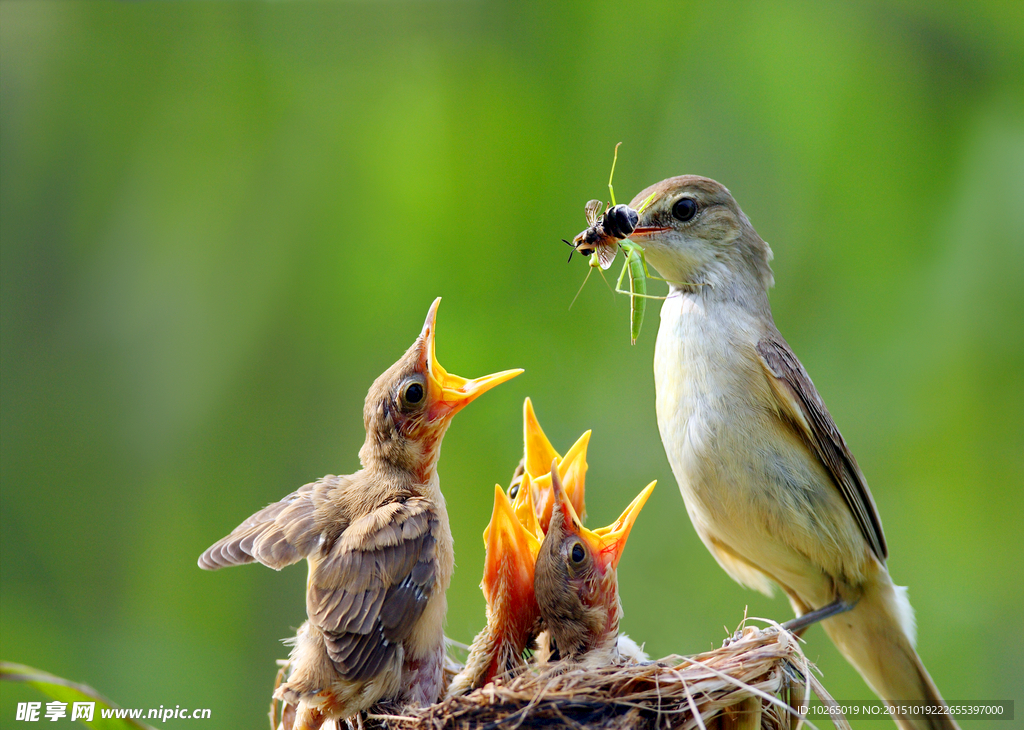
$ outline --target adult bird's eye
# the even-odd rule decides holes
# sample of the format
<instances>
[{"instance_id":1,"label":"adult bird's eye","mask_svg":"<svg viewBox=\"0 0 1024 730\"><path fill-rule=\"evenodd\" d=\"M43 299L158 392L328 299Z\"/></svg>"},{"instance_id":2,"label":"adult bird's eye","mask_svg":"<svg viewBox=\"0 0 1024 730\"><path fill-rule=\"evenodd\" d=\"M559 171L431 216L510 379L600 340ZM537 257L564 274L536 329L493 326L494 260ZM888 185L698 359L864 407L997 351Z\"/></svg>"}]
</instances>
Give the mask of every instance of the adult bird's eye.
<instances>
[{"instance_id":1,"label":"adult bird's eye","mask_svg":"<svg viewBox=\"0 0 1024 730\"><path fill-rule=\"evenodd\" d=\"M571 552L571 558L574 563L579 563L583 561L585 557L585 552L583 547L580 542L576 542L573 546Z\"/></svg>"},{"instance_id":2,"label":"adult bird's eye","mask_svg":"<svg viewBox=\"0 0 1024 730\"><path fill-rule=\"evenodd\" d=\"M678 220L682 222L686 222L690 220L696 215L698 208L697 204L692 198L686 197L682 197L674 205L672 209L672 215Z\"/></svg>"},{"instance_id":3,"label":"adult bird's eye","mask_svg":"<svg viewBox=\"0 0 1024 730\"><path fill-rule=\"evenodd\" d=\"M408 385L403 392L403 400L407 403L413 405L419 404L424 399L424 390L422 384L415 382Z\"/></svg>"}]
</instances>

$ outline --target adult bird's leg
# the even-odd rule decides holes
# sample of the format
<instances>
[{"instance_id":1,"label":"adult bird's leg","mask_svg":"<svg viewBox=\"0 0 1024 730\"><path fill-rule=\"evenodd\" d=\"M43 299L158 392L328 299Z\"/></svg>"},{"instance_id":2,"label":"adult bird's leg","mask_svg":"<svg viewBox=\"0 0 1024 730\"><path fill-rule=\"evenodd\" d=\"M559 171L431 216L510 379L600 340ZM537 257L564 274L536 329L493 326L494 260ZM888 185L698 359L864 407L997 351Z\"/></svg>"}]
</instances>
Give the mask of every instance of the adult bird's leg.
<instances>
[{"instance_id":1,"label":"adult bird's leg","mask_svg":"<svg viewBox=\"0 0 1024 730\"><path fill-rule=\"evenodd\" d=\"M837 599L831 603L790 620L780 625L785 629L795 634L799 635L807 628L814 624L851 610L857 605L856 601L851 603L841 599Z\"/></svg>"}]
</instances>

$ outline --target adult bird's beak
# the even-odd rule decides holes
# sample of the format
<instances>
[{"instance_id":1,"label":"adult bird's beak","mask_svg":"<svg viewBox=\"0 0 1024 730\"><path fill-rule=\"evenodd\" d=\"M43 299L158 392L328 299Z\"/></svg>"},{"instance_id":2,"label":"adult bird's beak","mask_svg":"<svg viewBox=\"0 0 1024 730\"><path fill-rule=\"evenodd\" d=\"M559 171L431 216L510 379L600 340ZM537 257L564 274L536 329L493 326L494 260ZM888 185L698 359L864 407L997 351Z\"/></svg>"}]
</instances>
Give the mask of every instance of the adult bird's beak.
<instances>
[{"instance_id":1,"label":"adult bird's beak","mask_svg":"<svg viewBox=\"0 0 1024 730\"><path fill-rule=\"evenodd\" d=\"M603 572L616 568L635 520L655 487L656 481L649 483L630 504L615 522L608 526L593 531L583 526L553 467L552 472L552 485L554 496L554 512L551 519L562 519L563 534L576 533L587 543L595 562Z\"/></svg>"},{"instance_id":2,"label":"adult bird's beak","mask_svg":"<svg viewBox=\"0 0 1024 730\"><path fill-rule=\"evenodd\" d=\"M629 237L630 239L639 238L670 230L670 227L662 227L651 226L647 227L636 227Z\"/></svg>"},{"instance_id":3,"label":"adult bird's beak","mask_svg":"<svg viewBox=\"0 0 1024 730\"><path fill-rule=\"evenodd\" d=\"M483 579L481 585L485 598L490 605L497 597L496 593L500 590L513 607L534 603L534 570L540 543L535 533L531 533L517 517L512 504L500 486L496 485L492 515L490 522L484 532L484 540L486 551Z\"/></svg>"},{"instance_id":4,"label":"adult bird's beak","mask_svg":"<svg viewBox=\"0 0 1024 730\"><path fill-rule=\"evenodd\" d=\"M448 373L436 359L435 348L436 314L441 299L439 296L430 306L420 338L420 361L421 369L426 372L430 383L431 403L428 413L428 419L432 421L451 418L456 413L486 391L521 374L523 369L512 369L470 380Z\"/></svg>"}]
</instances>

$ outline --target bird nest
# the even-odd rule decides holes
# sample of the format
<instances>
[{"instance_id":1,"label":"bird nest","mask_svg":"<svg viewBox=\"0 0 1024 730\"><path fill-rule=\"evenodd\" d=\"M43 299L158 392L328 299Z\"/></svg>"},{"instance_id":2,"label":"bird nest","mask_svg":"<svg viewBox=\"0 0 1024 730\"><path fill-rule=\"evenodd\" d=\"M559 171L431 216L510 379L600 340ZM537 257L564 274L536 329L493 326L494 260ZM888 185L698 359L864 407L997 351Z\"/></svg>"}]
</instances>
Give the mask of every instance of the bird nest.
<instances>
[{"instance_id":1,"label":"bird nest","mask_svg":"<svg viewBox=\"0 0 1024 730\"><path fill-rule=\"evenodd\" d=\"M735 730L815 728L804 716L811 692L825 705L837 706L814 674L814 669L801 650L797 637L772 622L764 629L744 625L718 649L689 657L671 655L652 662L609 666L593 669L562 662L533 667L512 679L495 681L465 696L450 698L428 707L387 715L377 707L366 716L362 726L387 730L486 730L564 727L586 730L717 728ZM849 728L841 713L831 716L837 728Z\"/></svg>"}]
</instances>

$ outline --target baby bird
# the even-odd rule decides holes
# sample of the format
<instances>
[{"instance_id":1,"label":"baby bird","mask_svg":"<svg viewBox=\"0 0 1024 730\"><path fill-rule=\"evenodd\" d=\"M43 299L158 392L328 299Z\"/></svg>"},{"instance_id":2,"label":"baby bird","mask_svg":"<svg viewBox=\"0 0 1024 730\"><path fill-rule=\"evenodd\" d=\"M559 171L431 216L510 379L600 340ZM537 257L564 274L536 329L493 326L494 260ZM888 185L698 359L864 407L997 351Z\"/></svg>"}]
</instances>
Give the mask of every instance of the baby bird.
<instances>
[{"instance_id":1,"label":"baby bird","mask_svg":"<svg viewBox=\"0 0 1024 730\"><path fill-rule=\"evenodd\" d=\"M512 676L525 666L524 653L538 631L539 611L534 594L534 567L540 544L534 518L531 530L521 523L508 497L500 486L496 485L492 516L484 535L486 553L483 579L481 585L486 601L486 624L471 645L465 668L454 678L448 690L448 696L458 696L480 687L500 676ZM529 476L524 474L522 486L516 497L524 501L524 514L533 514Z\"/></svg>"},{"instance_id":2,"label":"baby bird","mask_svg":"<svg viewBox=\"0 0 1024 730\"><path fill-rule=\"evenodd\" d=\"M524 371L512 369L470 381L446 372L435 359L435 326L439 297L430 308L421 334L405 354L373 383L364 402L365 441L359 452L362 469L348 476L324 476L254 514L200 556L199 567L209 570L257 561L277 570L306 558L308 566L306 601L308 620L300 630L290 656L291 674L274 696L296 707L295 730L317 729L327 720L344 720L380 701L422 706L438 700L443 684L445 595L454 567L452 535L436 468L443 437L454 415L482 393Z\"/></svg>"},{"instance_id":3,"label":"baby bird","mask_svg":"<svg viewBox=\"0 0 1024 730\"><path fill-rule=\"evenodd\" d=\"M656 484L652 482L639 494L613 524L593 532L583 527L564 490L556 468L552 463L551 476L554 502L550 520L537 560L535 571L535 592L541 615L561 658L571 659L593 667L603 666L620 660L621 654L618 629L622 614L617 585L617 566L633 524ZM637 646L628 640L622 644L633 649Z\"/></svg>"},{"instance_id":4,"label":"baby bird","mask_svg":"<svg viewBox=\"0 0 1024 730\"><path fill-rule=\"evenodd\" d=\"M511 677L526 666L526 652L543 629L534 593L534 568L543 535L534 496L542 500L549 518L553 503L550 475L546 471L538 477L539 486L534 484L533 475L539 472L539 464L546 462L548 472L553 461L557 464L571 500L583 510L586 452L590 431L584 433L563 459L553 448L540 426L528 397L524 404L524 456L515 472L507 495L496 484L494 507L491 520L483 535L486 551L484 574L481 585L486 601L487 622L471 645L465 668L456 676L448 690L448 696L463 695L501 676Z\"/></svg>"}]
</instances>

